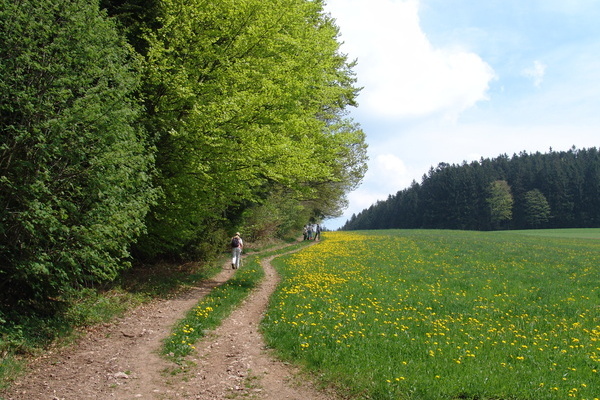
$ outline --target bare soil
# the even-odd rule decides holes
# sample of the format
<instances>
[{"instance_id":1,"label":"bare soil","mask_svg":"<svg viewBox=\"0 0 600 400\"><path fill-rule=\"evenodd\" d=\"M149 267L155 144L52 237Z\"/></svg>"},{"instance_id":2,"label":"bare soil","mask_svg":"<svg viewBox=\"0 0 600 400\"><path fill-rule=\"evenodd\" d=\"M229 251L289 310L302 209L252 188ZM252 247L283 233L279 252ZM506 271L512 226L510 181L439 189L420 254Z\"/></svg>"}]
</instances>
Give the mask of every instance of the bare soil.
<instances>
[{"instance_id":1,"label":"bare soil","mask_svg":"<svg viewBox=\"0 0 600 400\"><path fill-rule=\"evenodd\" d=\"M332 394L317 390L299 370L274 358L266 347L258 328L270 296L276 288L278 277L270 262L273 257L261 260L266 276L261 284L228 319L196 345L196 353L187 358L189 364L181 368L159 356L163 339L169 335L174 324L205 295L213 288L227 281L234 273L229 264L212 280L206 281L176 299L156 301L139 307L114 322L93 328L74 345L50 352L31 362L28 373L15 381L9 392L0 393L6 400L27 400L146 399L151 400L202 399L210 400L229 399L265 399L324 400L337 398Z\"/></svg>"}]
</instances>

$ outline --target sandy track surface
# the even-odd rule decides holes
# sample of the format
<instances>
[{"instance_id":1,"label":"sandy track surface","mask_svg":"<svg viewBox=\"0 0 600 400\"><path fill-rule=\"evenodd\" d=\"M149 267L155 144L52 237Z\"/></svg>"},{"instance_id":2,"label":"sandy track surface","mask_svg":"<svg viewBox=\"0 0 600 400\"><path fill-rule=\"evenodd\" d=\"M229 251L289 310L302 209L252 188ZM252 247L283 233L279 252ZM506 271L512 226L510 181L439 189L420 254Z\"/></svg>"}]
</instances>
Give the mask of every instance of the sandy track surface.
<instances>
[{"instance_id":1,"label":"sandy track surface","mask_svg":"<svg viewBox=\"0 0 600 400\"><path fill-rule=\"evenodd\" d=\"M31 363L29 372L16 381L9 392L0 395L9 400L155 399L160 400L193 399L217 400L222 399L277 399L318 400L335 399L332 395L315 390L309 382L300 378L295 369L274 359L265 348L265 343L258 330L270 296L276 288L278 277L270 262L273 257L261 260L266 276L261 284L224 323L196 345L196 353L188 357L190 365L180 372L176 372L176 365L158 356L163 339L169 335L173 325L204 296L214 287L227 281L234 273L227 265L217 276L175 299L154 302L137 308L113 323L95 327L73 346L49 353Z\"/></svg>"}]
</instances>

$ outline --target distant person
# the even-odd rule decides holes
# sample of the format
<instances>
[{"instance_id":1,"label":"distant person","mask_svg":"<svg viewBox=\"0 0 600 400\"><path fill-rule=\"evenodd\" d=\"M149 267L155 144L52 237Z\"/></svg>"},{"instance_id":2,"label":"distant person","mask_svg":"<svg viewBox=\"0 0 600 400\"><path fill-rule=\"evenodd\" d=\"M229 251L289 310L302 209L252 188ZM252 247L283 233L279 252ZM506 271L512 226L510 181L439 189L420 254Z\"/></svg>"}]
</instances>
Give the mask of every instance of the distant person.
<instances>
[{"instance_id":1,"label":"distant person","mask_svg":"<svg viewBox=\"0 0 600 400\"><path fill-rule=\"evenodd\" d=\"M320 236L321 230L320 224L316 224L315 231L315 236L314 240L320 240Z\"/></svg>"},{"instance_id":2,"label":"distant person","mask_svg":"<svg viewBox=\"0 0 600 400\"><path fill-rule=\"evenodd\" d=\"M313 238L313 231L312 224L307 224L308 240L312 240Z\"/></svg>"},{"instance_id":3,"label":"distant person","mask_svg":"<svg viewBox=\"0 0 600 400\"><path fill-rule=\"evenodd\" d=\"M231 242L232 254L232 269L239 269L241 262L241 258L243 246L243 241L238 231L233 238L232 236Z\"/></svg>"},{"instance_id":4,"label":"distant person","mask_svg":"<svg viewBox=\"0 0 600 400\"><path fill-rule=\"evenodd\" d=\"M303 229L303 236L304 240L307 240L308 238L308 231L307 226L304 226Z\"/></svg>"}]
</instances>

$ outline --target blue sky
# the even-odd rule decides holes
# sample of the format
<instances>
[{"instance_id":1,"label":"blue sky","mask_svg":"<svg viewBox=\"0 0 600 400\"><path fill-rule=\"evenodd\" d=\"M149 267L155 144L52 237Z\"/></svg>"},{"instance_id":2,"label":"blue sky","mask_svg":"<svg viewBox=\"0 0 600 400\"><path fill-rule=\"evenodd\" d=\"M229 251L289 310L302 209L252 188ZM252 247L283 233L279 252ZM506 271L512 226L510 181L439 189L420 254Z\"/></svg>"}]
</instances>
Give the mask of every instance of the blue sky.
<instances>
[{"instance_id":1,"label":"blue sky","mask_svg":"<svg viewBox=\"0 0 600 400\"><path fill-rule=\"evenodd\" d=\"M326 8L341 29L342 52L359 62L355 70L361 90L358 108L351 110L351 116L366 131L369 148L369 169L360 187L348 195L349 207L341 218L325 221L326 228L337 229L353 214L409 186L413 180L420 182L423 175L441 162L453 164L527 151L547 153L550 148L557 151L600 146L600 1L596 0L328 0Z\"/></svg>"}]
</instances>

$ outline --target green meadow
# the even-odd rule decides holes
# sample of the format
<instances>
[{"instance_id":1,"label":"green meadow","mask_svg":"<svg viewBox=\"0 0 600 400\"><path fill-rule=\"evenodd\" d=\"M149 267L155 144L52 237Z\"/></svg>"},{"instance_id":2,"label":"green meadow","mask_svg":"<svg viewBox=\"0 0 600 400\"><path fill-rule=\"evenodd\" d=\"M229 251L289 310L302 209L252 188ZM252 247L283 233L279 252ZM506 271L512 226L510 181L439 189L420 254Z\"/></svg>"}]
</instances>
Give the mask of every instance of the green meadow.
<instances>
[{"instance_id":1,"label":"green meadow","mask_svg":"<svg viewBox=\"0 0 600 400\"><path fill-rule=\"evenodd\" d=\"M515 232L415 231L391 231L327 232L322 243L274 261L282 277L281 285L273 297L262 327L268 342L283 358L303 365L325 386L332 387L350 399L501 399L522 400L577 399L600 400L600 230L525 231Z\"/></svg>"}]
</instances>

